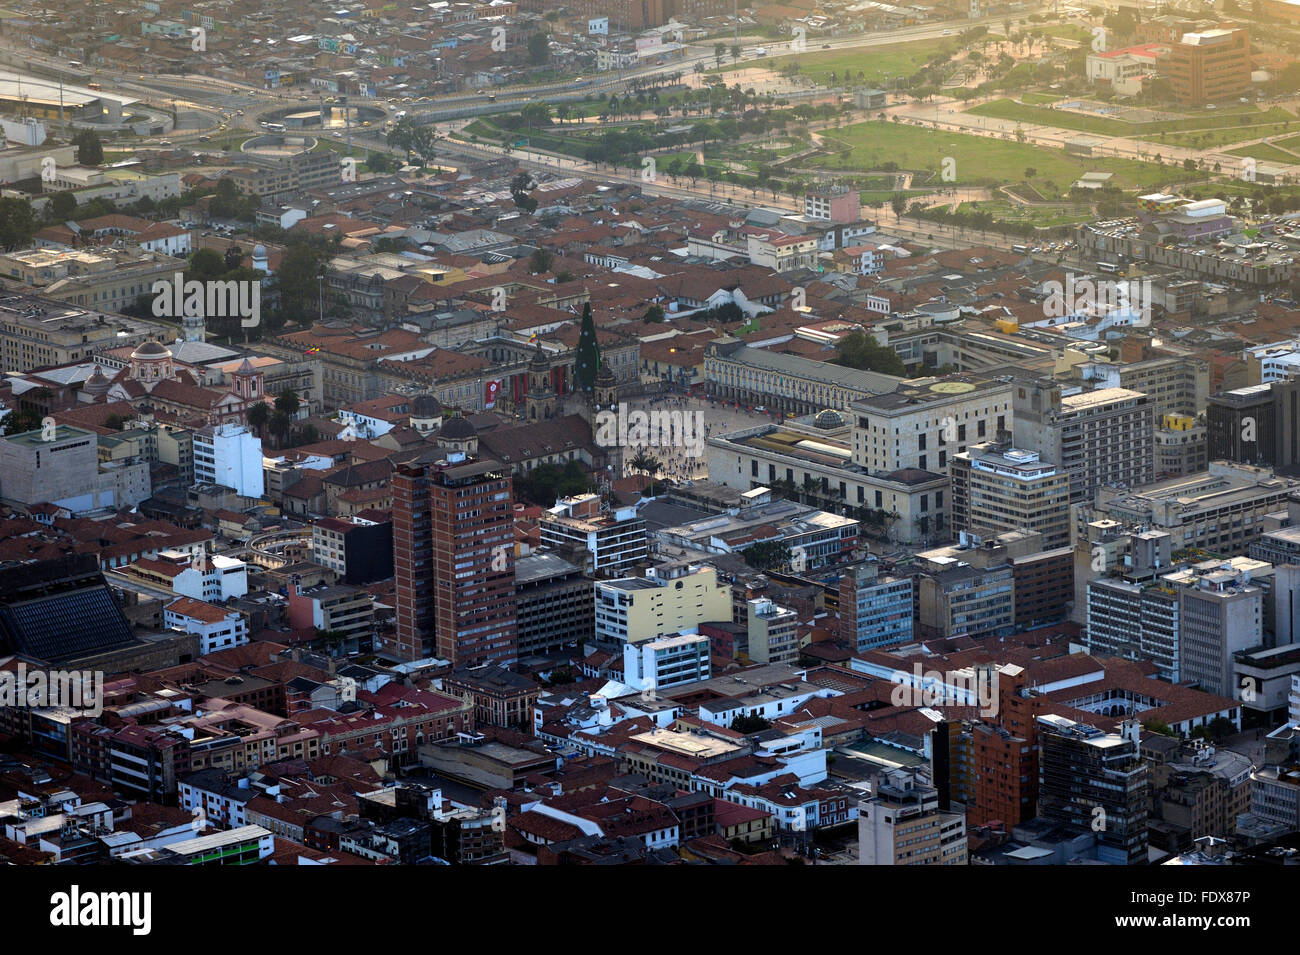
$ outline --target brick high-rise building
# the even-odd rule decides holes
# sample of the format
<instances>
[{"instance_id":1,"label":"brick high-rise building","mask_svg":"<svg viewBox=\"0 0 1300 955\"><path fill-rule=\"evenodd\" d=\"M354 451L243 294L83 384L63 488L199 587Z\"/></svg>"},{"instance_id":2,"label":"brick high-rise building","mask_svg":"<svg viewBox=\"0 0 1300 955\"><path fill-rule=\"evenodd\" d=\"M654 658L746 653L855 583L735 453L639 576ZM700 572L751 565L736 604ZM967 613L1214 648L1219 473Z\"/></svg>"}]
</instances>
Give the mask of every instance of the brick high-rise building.
<instances>
[{"instance_id":1,"label":"brick high-rise building","mask_svg":"<svg viewBox=\"0 0 1300 955\"><path fill-rule=\"evenodd\" d=\"M1236 99L1251 92L1250 40L1247 29L1214 29L1200 32L1184 34L1179 42L1173 44L1168 72L1173 94L1180 103L1197 106Z\"/></svg>"},{"instance_id":2,"label":"brick high-rise building","mask_svg":"<svg viewBox=\"0 0 1300 955\"><path fill-rule=\"evenodd\" d=\"M400 659L413 661L427 657L432 651L434 586L429 485L424 468L404 466L397 469L391 479L393 498L392 520L394 553L393 558L396 600L396 623L394 644L386 648Z\"/></svg>"},{"instance_id":3,"label":"brick high-rise building","mask_svg":"<svg viewBox=\"0 0 1300 955\"><path fill-rule=\"evenodd\" d=\"M459 666L486 663L510 664L518 657L514 561L512 481L507 469L497 461L472 458L457 450L434 466L400 468L393 476L394 504L393 510L397 619L394 653L405 660L434 655Z\"/></svg>"},{"instance_id":4,"label":"brick high-rise building","mask_svg":"<svg viewBox=\"0 0 1300 955\"><path fill-rule=\"evenodd\" d=\"M512 480L509 470L498 461L468 458L453 451L446 465L430 469L434 569L437 591L434 602L436 653L455 664L510 663L517 658L517 635Z\"/></svg>"},{"instance_id":5,"label":"brick high-rise building","mask_svg":"<svg viewBox=\"0 0 1300 955\"><path fill-rule=\"evenodd\" d=\"M939 808L946 810L954 803L964 803L968 827L1000 822L1009 828L1036 816L1038 795L1038 740L1036 716L1046 698L1029 690L1024 668L1010 663L997 668L997 712L984 720L947 720L935 733L932 760L935 785L940 795Z\"/></svg>"}]
</instances>

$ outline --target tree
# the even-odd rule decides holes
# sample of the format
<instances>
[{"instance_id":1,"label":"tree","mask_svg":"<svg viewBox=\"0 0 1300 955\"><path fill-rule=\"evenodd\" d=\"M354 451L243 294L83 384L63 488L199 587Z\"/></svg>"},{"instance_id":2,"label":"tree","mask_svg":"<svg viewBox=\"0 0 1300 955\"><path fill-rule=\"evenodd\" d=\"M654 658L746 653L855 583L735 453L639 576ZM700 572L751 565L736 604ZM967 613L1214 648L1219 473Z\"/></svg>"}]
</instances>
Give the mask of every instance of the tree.
<instances>
[{"instance_id":1,"label":"tree","mask_svg":"<svg viewBox=\"0 0 1300 955\"><path fill-rule=\"evenodd\" d=\"M281 412L287 415L291 418L297 414L300 407L300 400L296 392L291 389L285 389L279 393L275 399L275 407L277 412Z\"/></svg>"},{"instance_id":2,"label":"tree","mask_svg":"<svg viewBox=\"0 0 1300 955\"><path fill-rule=\"evenodd\" d=\"M530 258L529 263L530 273L535 274L549 272L554 262L554 257L552 253L543 248L537 248Z\"/></svg>"},{"instance_id":3,"label":"tree","mask_svg":"<svg viewBox=\"0 0 1300 955\"><path fill-rule=\"evenodd\" d=\"M1150 732L1166 736L1177 737L1176 732L1168 725L1156 719L1150 719L1142 723L1143 728Z\"/></svg>"},{"instance_id":4,"label":"tree","mask_svg":"<svg viewBox=\"0 0 1300 955\"><path fill-rule=\"evenodd\" d=\"M869 370L901 377L906 373L906 368L902 360L892 347L880 345L870 336L860 331L855 331L844 337L838 345L838 357L834 360L835 364L858 369Z\"/></svg>"},{"instance_id":5,"label":"tree","mask_svg":"<svg viewBox=\"0 0 1300 955\"><path fill-rule=\"evenodd\" d=\"M227 271L235 270L242 266L244 255L242 248L237 244L230 246L225 252L223 259Z\"/></svg>"},{"instance_id":6,"label":"tree","mask_svg":"<svg viewBox=\"0 0 1300 955\"><path fill-rule=\"evenodd\" d=\"M550 56L549 39L545 33L540 32L532 34L528 39L527 46L530 64L541 66L547 62Z\"/></svg>"},{"instance_id":7,"label":"tree","mask_svg":"<svg viewBox=\"0 0 1300 955\"><path fill-rule=\"evenodd\" d=\"M249 408L247 414L247 420L249 425L253 427L260 437L263 429L269 421L271 416L271 410L265 401L259 401Z\"/></svg>"},{"instance_id":8,"label":"tree","mask_svg":"<svg viewBox=\"0 0 1300 955\"><path fill-rule=\"evenodd\" d=\"M40 429L42 424L42 416L39 412L32 410L15 410L4 415L0 420L0 432L10 436Z\"/></svg>"},{"instance_id":9,"label":"tree","mask_svg":"<svg viewBox=\"0 0 1300 955\"><path fill-rule=\"evenodd\" d=\"M1194 737L1204 738L1216 743L1220 740L1235 733L1237 728L1231 721L1223 717L1217 717L1207 725L1195 728L1190 735Z\"/></svg>"},{"instance_id":10,"label":"tree","mask_svg":"<svg viewBox=\"0 0 1300 955\"><path fill-rule=\"evenodd\" d=\"M74 216L77 206L76 199L72 192L68 191L54 193L50 200L49 209L53 218L60 221L66 221Z\"/></svg>"},{"instance_id":11,"label":"tree","mask_svg":"<svg viewBox=\"0 0 1300 955\"><path fill-rule=\"evenodd\" d=\"M665 314L662 306L655 304L649 307L643 316L643 322L648 323L662 323L665 319Z\"/></svg>"},{"instance_id":12,"label":"tree","mask_svg":"<svg viewBox=\"0 0 1300 955\"><path fill-rule=\"evenodd\" d=\"M584 307L580 336L577 351L575 372L582 389L587 392L591 392L594 386L594 382L599 370L600 358L590 301Z\"/></svg>"},{"instance_id":13,"label":"tree","mask_svg":"<svg viewBox=\"0 0 1300 955\"><path fill-rule=\"evenodd\" d=\"M906 198L904 194L895 192L890 201L891 208L895 215L896 219L900 218L906 207Z\"/></svg>"},{"instance_id":14,"label":"tree","mask_svg":"<svg viewBox=\"0 0 1300 955\"><path fill-rule=\"evenodd\" d=\"M217 184L216 191L210 203L210 212L212 216L219 218L233 218L237 215L239 198L238 190L232 178L224 176Z\"/></svg>"},{"instance_id":15,"label":"tree","mask_svg":"<svg viewBox=\"0 0 1300 955\"><path fill-rule=\"evenodd\" d=\"M223 256L219 253L212 249L198 249L190 256L187 278L199 281L219 280L229 269Z\"/></svg>"},{"instance_id":16,"label":"tree","mask_svg":"<svg viewBox=\"0 0 1300 955\"><path fill-rule=\"evenodd\" d=\"M769 729L772 725L770 721L760 716L749 716L741 714L736 716L730 724L729 728L744 735L748 735Z\"/></svg>"},{"instance_id":17,"label":"tree","mask_svg":"<svg viewBox=\"0 0 1300 955\"><path fill-rule=\"evenodd\" d=\"M292 419L289 414L279 410L271 414L268 424L270 431L277 436L281 444L286 440L292 426Z\"/></svg>"},{"instance_id":18,"label":"tree","mask_svg":"<svg viewBox=\"0 0 1300 955\"><path fill-rule=\"evenodd\" d=\"M280 308L279 321L291 320L297 322L310 315L315 317L320 305L320 287L319 276L327 257L324 250L306 241L293 243L288 247L275 274L275 283L279 294Z\"/></svg>"},{"instance_id":19,"label":"tree","mask_svg":"<svg viewBox=\"0 0 1300 955\"><path fill-rule=\"evenodd\" d=\"M639 449L628 465L631 470L640 472L647 475L653 475L661 469L662 463L657 457L643 449Z\"/></svg>"},{"instance_id":20,"label":"tree","mask_svg":"<svg viewBox=\"0 0 1300 955\"><path fill-rule=\"evenodd\" d=\"M544 101L538 100L525 105L520 111L520 117L525 123L530 131L536 128L550 126L552 122L552 112L550 106Z\"/></svg>"},{"instance_id":21,"label":"tree","mask_svg":"<svg viewBox=\"0 0 1300 955\"><path fill-rule=\"evenodd\" d=\"M0 198L0 246L6 252L29 245L37 227L37 221L31 206L27 199L7 198Z\"/></svg>"},{"instance_id":22,"label":"tree","mask_svg":"<svg viewBox=\"0 0 1300 955\"><path fill-rule=\"evenodd\" d=\"M780 540L762 542L743 549L740 553L748 566L760 571L789 566L791 554L789 546Z\"/></svg>"},{"instance_id":23,"label":"tree","mask_svg":"<svg viewBox=\"0 0 1300 955\"><path fill-rule=\"evenodd\" d=\"M722 65L723 58L726 54L726 44L719 42L714 44L714 56L719 69Z\"/></svg>"},{"instance_id":24,"label":"tree","mask_svg":"<svg viewBox=\"0 0 1300 955\"><path fill-rule=\"evenodd\" d=\"M81 132L73 138L72 144L77 147L76 155L78 164L86 166L99 166L103 161L103 149L98 134L93 130L88 129Z\"/></svg>"}]
</instances>

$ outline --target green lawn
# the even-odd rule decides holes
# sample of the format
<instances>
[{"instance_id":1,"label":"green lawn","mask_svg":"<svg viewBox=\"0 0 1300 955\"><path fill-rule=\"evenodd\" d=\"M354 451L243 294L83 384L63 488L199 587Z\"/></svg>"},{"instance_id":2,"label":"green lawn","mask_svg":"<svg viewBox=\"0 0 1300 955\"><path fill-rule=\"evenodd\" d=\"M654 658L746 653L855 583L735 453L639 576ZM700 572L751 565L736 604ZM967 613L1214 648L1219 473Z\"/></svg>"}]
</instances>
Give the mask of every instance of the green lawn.
<instances>
[{"instance_id":1,"label":"green lawn","mask_svg":"<svg viewBox=\"0 0 1300 955\"><path fill-rule=\"evenodd\" d=\"M848 126L825 138L850 146L849 164L860 169L878 169L883 162L894 161L903 169L939 171L943 158L950 156L956 161L956 184L1000 185L1025 179L1024 170L1035 169L1031 182L1047 199L1067 193L1071 183L1087 171L1114 172L1116 185L1121 188L1150 188L1188 174L1151 163L1129 160L1076 157L1059 150L1011 141L947 132L939 132L890 122L871 121ZM823 164L838 169L838 157L827 157Z\"/></svg>"},{"instance_id":2,"label":"green lawn","mask_svg":"<svg viewBox=\"0 0 1300 955\"><path fill-rule=\"evenodd\" d=\"M1132 123L1123 119L1051 109L1028 102L1018 103L1009 98L971 108L968 112L972 114L1103 135L1137 137L1155 140L1164 132L1164 142L1177 145L1191 145L1177 140L1176 133L1191 133L1205 137L1208 145L1216 145L1207 138L1213 135L1223 135L1222 142L1231 142L1246 138L1257 138L1286 130L1285 123L1297 121L1295 116L1277 106L1263 112L1253 107L1190 115L1185 118L1141 123Z\"/></svg>"},{"instance_id":3,"label":"green lawn","mask_svg":"<svg viewBox=\"0 0 1300 955\"><path fill-rule=\"evenodd\" d=\"M966 111L971 114L1031 124L1048 126L1110 136L1133 135L1133 125L1118 120L1046 108L1029 104L1022 104L1010 99L1003 99L974 107Z\"/></svg>"},{"instance_id":4,"label":"green lawn","mask_svg":"<svg viewBox=\"0 0 1300 955\"><path fill-rule=\"evenodd\" d=\"M1062 101L1065 97L1058 95L1032 92L1022 94L1021 99L1026 105L1044 105Z\"/></svg>"},{"instance_id":5,"label":"green lawn","mask_svg":"<svg viewBox=\"0 0 1300 955\"><path fill-rule=\"evenodd\" d=\"M732 65L728 56L724 58L724 67L711 69L710 73L728 72L759 64L778 71L797 61L800 74L812 77L820 82L828 82L832 71L841 79L847 71L857 81L881 87L896 78L910 76L935 57L945 53L950 56L960 49L960 42L950 37L848 50L816 50L816 39L809 40L809 49L806 53L773 57L763 61L746 61L738 65ZM857 79L859 72L865 74L862 80Z\"/></svg>"},{"instance_id":6,"label":"green lawn","mask_svg":"<svg viewBox=\"0 0 1300 955\"><path fill-rule=\"evenodd\" d=\"M1258 139L1287 132L1290 124L1282 123L1273 124L1231 127L1205 131L1164 133L1156 136L1149 135L1142 137L1148 141L1197 148L1211 148L1251 139Z\"/></svg>"},{"instance_id":7,"label":"green lawn","mask_svg":"<svg viewBox=\"0 0 1300 955\"><path fill-rule=\"evenodd\" d=\"M1075 24L1066 23L1047 26L1038 28L1040 32L1050 36L1064 39L1080 41L1090 41L1093 35L1090 28Z\"/></svg>"},{"instance_id":8,"label":"green lawn","mask_svg":"<svg viewBox=\"0 0 1300 955\"><path fill-rule=\"evenodd\" d=\"M1273 145L1276 145L1285 149L1300 152L1300 135L1299 135L1280 140L1276 140Z\"/></svg>"},{"instance_id":9,"label":"green lawn","mask_svg":"<svg viewBox=\"0 0 1300 955\"><path fill-rule=\"evenodd\" d=\"M1095 217L1090 205L1080 204L1068 208L1024 206L1006 201L990 201L986 202L962 203L958 208L958 212L990 212L998 222L1025 222L1041 227L1052 227L1090 221Z\"/></svg>"},{"instance_id":10,"label":"green lawn","mask_svg":"<svg viewBox=\"0 0 1300 955\"><path fill-rule=\"evenodd\" d=\"M1240 147L1227 151L1232 155L1246 157L1252 157L1257 160L1278 163L1285 165L1294 165L1300 163L1300 158L1271 145L1259 143Z\"/></svg>"}]
</instances>

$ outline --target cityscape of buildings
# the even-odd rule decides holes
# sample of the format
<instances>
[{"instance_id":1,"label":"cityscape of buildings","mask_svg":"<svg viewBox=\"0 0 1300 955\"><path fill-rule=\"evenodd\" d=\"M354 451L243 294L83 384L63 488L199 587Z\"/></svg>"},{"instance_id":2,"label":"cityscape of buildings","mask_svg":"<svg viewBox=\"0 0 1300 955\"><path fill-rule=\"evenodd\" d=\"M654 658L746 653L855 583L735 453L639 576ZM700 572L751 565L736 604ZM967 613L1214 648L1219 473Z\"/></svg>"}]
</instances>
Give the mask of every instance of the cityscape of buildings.
<instances>
[{"instance_id":1,"label":"cityscape of buildings","mask_svg":"<svg viewBox=\"0 0 1300 955\"><path fill-rule=\"evenodd\" d=\"M708 0L439 2L401 10L376 2L181 5L88 0L75 21L24 1L0 17L0 859L12 865L625 865L1120 866L1296 864L1300 850L1300 269L1300 7L1292 0L1230 4L820 3L743 7Z\"/></svg>"}]
</instances>

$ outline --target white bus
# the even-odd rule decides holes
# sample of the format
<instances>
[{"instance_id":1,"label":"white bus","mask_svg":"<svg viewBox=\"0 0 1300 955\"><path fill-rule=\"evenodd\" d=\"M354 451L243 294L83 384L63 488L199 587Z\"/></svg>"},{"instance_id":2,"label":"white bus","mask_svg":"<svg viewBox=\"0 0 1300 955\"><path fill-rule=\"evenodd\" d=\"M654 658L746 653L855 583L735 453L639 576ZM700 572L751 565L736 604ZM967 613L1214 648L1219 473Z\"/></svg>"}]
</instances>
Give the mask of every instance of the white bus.
<instances>
[{"instance_id":1,"label":"white bus","mask_svg":"<svg viewBox=\"0 0 1300 955\"><path fill-rule=\"evenodd\" d=\"M1117 273L1121 271L1121 268L1118 264L1106 262L1098 262L1097 267L1099 271L1109 273Z\"/></svg>"},{"instance_id":2,"label":"white bus","mask_svg":"<svg viewBox=\"0 0 1300 955\"><path fill-rule=\"evenodd\" d=\"M1027 254L1031 248L1026 245L1017 244L1012 246L1012 252L1020 254Z\"/></svg>"},{"instance_id":3,"label":"white bus","mask_svg":"<svg viewBox=\"0 0 1300 955\"><path fill-rule=\"evenodd\" d=\"M282 123L269 122L264 125L268 131L275 133L282 133L286 131L286 126Z\"/></svg>"}]
</instances>

